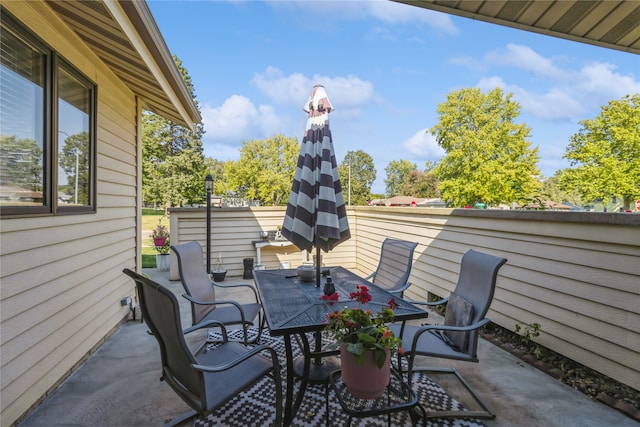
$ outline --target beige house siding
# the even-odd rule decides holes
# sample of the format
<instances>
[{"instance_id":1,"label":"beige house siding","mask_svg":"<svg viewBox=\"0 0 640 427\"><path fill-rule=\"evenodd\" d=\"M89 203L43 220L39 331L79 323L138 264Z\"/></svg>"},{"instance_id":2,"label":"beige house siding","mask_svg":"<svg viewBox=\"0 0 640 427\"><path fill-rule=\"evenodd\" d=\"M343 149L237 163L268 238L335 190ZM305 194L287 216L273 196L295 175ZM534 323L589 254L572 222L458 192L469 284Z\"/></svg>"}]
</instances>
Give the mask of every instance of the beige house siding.
<instances>
[{"instance_id":1,"label":"beige house siding","mask_svg":"<svg viewBox=\"0 0 640 427\"><path fill-rule=\"evenodd\" d=\"M2 6L98 85L97 169L97 212L93 214L48 216L29 218L2 218L0 235L1 293L0 303L1 323L1 425L10 425L40 399L111 332L127 315L127 310L119 305L120 298L134 294L133 282L120 273L124 267L135 267L136 251L137 161L137 112L136 97L110 71L58 18L44 2L4 2Z\"/></svg>"},{"instance_id":2,"label":"beige house siding","mask_svg":"<svg viewBox=\"0 0 640 427\"><path fill-rule=\"evenodd\" d=\"M496 215L495 211L474 211L475 217L451 210L406 208L399 217L397 208L358 208L358 265L361 270L368 271L375 267L380 240L386 230L391 235L419 242L410 281L414 283L407 295L414 298L424 298L429 293L446 297L455 285L462 253L471 248L506 257L509 262L501 269L489 317L496 323L513 331L517 322L541 323L542 335L536 340L541 344L640 390L640 235L639 218L616 214L571 213L531 212L515 212ZM631 218L636 222L617 222L612 220ZM367 234L375 237L363 239Z\"/></svg>"},{"instance_id":3,"label":"beige house siding","mask_svg":"<svg viewBox=\"0 0 640 427\"><path fill-rule=\"evenodd\" d=\"M260 240L259 235L260 231L274 230L281 225L286 209L282 207L258 207L254 208L212 208L211 239L211 268L214 269L220 253L229 276L241 276L243 272L243 258L253 258L257 264L256 250L253 242ZM203 246L203 257L206 257L206 208L175 208L170 210L171 245L175 245L195 240ZM268 268L278 268L280 263L287 262L293 267L302 264L304 257L303 252L294 246L266 247L261 249L261 262ZM355 267L356 240L349 240L338 247L324 258L324 265L334 264L339 260L353 258L352 262L344 265L348 267ZM177 264L173 254L170 276L172 280L179 280ZM307 259L311 260L311 254L307 254Z\"/></svg>"},{"instance_id":4,"label":"beige house siding","mask_svg":"<svg viewBox=\"0 0 640 427\"><path fill-rule=\"evenodd\" d=\"M426 299L430 293L443 297L451 292L457 280L460 260L465 251L472 248L507 258L508 262L500 271L495 295L489 314L492 321L513 331L517 322L540 323L542 332L537 342L630 386L640 390L640 214L618 214L464 210L384 207L354 207L348 209L352 238L326 255L324 265L344 265L365 275L374 271L378 262L382 241L390 236L419 242L410 279L413 285L406 294L409 298ZM237 208L233 209L212 209L212 258L221 248L225 254L225 264L233 276L242 275L242 258L256 256L252 242L261 230L269 230L282 223L285 208ZM182 243L196 239L205 247L205 209L171 209L171 239ZM292 249L272 248L263 252L263 262L270 268L277 268L279 262L291 259Z\"/></svg>"}]
</instances>

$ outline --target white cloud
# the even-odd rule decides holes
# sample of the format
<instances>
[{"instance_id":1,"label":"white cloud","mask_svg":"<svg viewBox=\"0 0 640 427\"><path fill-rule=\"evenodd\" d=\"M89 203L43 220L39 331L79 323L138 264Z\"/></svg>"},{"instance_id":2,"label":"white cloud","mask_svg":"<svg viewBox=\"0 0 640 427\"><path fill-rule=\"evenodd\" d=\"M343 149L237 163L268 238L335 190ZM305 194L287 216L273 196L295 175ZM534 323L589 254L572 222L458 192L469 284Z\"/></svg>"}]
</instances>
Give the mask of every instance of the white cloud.
<instances>
[{"instance_id":1,"label":"white cloud","mask_svg":"<svg viewBox=\"0 0 640 427\"><path fill-rule=\"evenodd\" d=\"M523 110L545 120L567 120L576 121L597 115L601 106L615 99L619 99L628 94L640 93L640 81L635 80L632 75L623 75L616 72L616 66L608 63L596 62L590 63L574 70L561 68L555 65L554 60L540 55L527 46L509 44L506 48L493 51L484 56L485 65L499 64L525 70L535 75L546 79L546 88L542 85L534 85L538 91L528 90L516 85L507 84L502 77L495 76L482 78L477 86L484 90L489 90L498 86L507 92L513 93L515 98L521 105ZM469 61L464 62L458 61L461 65L469 65Z\"/></svg>"},{"instance_id":2,"label":"white cloud","mask_svg":"<svg viewBox=\"0 0 640 427\"><path fill-rule=\"evenodd\" d=\"M604 100L599 102L602 104L614 99L619 99L628 94L640 93L640 81L636 81L632 76L626 76L615 72L617 66L607 63L590 63L582 68L576 81L577 88L598 96L599 99Z\"/></svg>"},{"instance_id":3,"label":"white cloud","mask_svg":"<svg viewBox=\"0 0 640 427\"><path fill-rule=\"evenodd\" d=\"M346 109L366 106L370 103L380 103L379 97L375 93L372 82L362 80L353 74L345 77L333 77L317 75L307 77L299 73L295 73L287 76L280 70L274 67L268 67L264 73L256 73L251 83L275 103L298 106L302 108L309 96L312 87L316 84L321 84L325 86L329 98L335 109Z\"/></svg>"},{"instance_id":4,"label":"white cloud","mask_svg":"<svg viewBox=\"0 0 640 427\"><path fill-rule=\"evenodd\" d=\"M379 1L354 2L355 11L360 15L368 13L372 17L387 23L400 24L404 24L417 22L426 24L442 33L449 34L457 34L458 30L448 14L424 9L418 7L386 1ZM343 4L346 2L338 2Z\"/></svg>"},{"instance_id":5,"label":"white cloud","mask_svg":"<svg viewBox=\"0 0 640 427\"><path fill-rule=\"evenodd\" d=\"M204 140L239 146L243 140L247 140L268 137L287 129L287 121L279 117L271 106L261 105L256 108L249 98L238 95L232 95L218 108L205 105L202 110L203 121L206 132L204 136Z\"/></svg>"},{"instance_id":6,"label":"white cloud","mask_svg":"<svg viewBox=\"0 0 640 427\"><path fill-rule=\"evenodd\" d=\"M493 76L479 80L477 87L484 91L488 91L500 87L504 92L513 94L513 99L521 105L523 113L529 113L542 119L555 121L562 120L575 120L578 118L583 117L584 111L583 105L573 97L571 93L559 88L553 88L544 93L535 93L527 90L516 85L509 85L505 83L501 77Z\"/></svg>"},{"instance_id":7,"label":"white cloud","mask_svg":"<svg viewBox=\"0 0 640 427\"><path fill-rule=\"evenodd\" d=\"M264 94L274 102L280 104L297 105L301 106L309 96L310 89L313 85L310 79L299 73L295 73L285 77L283 72L277 68L269 66L264 73L255 73L251 83L259 89Z\"/></svg>"},{"instance_id":8,"label":"white cloud","mask_svg":"<svg viewBox=\"0 0 640 427\"><path fill-rule=\"evenodd\" d=\"M412 154L422 159L429 160L437 160L445 154L444 150L438 145L434 136L425 128L416 132L415 134L403 143L403 147Z\"/></svg>"},{"instance_id":9,"label":"white cloud","mask_svg":"<svg viewBox=\"0 0 640 427\"><path fill-rule=\"evenodd\" d=\"M552 59L544 57L536 52L528 46L512 44L507 44L506 48L495 50L486 54L484 59L490 64L504 65L522 69L540 77L548 78L556 80L566 80L571 78L572 73L563 70L555 65Z\"/></svg>"},{"instance_id":10,"label":"white cloud","mask_svg":"<svg viewBox=\"0 0 640 427\"><path fill-rule=\"evenodd\" d=\"M328 26L330 21L343 20L367 20L371 18L389 24L403 24L420 23L425 24L443 34L455 35L459 32L450 15L418 7L384 0L350 1L304 1L270 1L269 3L272 7L280 9L299 10L310 16L315 16L318 21L326 20Z\"/></svg>"}]
</instances>

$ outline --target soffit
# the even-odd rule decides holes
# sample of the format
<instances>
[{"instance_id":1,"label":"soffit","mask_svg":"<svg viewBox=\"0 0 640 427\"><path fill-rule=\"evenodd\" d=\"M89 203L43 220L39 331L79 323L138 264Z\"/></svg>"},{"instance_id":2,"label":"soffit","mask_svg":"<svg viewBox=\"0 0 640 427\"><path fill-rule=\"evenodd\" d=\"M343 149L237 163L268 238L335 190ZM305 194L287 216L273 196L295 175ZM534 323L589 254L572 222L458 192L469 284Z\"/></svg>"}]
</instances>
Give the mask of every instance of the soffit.
<instances>
[{"instance_id":1,"label":"soffit","mask_svg":"<svg viewBox=\"0 0 640 427\"><path fill-rule=\"evenodd\" d=\"M145 2L130 1L114 2L92 1L66 1L52 1L47 3L60 17L133 92L142 99L145 108L176 123L190 127L201 120L200 114L181 76Z\"/></svg>"},{"instance_id":2,"label":"soffit","mask_svg":"<svg viewBox=\"0 0 640 427\"><path fill-rule=\"evenodd\" d=\"M640 54L640 0L624 0L620 1L610 0L563 0L559 1L535 0L393 0L398 2L469 18L599 46L633 53Z\"/></svg>"}]
</instances>

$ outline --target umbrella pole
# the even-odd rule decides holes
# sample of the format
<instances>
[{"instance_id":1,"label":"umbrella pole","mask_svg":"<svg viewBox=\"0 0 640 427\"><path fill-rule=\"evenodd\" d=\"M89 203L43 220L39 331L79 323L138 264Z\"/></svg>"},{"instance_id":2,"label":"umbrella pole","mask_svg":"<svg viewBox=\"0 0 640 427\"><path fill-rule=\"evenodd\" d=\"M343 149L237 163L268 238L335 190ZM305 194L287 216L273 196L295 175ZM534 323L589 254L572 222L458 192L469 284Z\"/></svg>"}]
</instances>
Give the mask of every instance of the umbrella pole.
<instances>
[{"instance_id":1,"label":"umbrella pole","mask_svg":"<svg viewBox=\"0 0 640 427\"><path fill-rule=\"evenodd\" d=\"M321 262L321 251L319 246L317 246L316 249L316 287L319 288L321 279L320 280Z\"/></svg>"}]
</instances>

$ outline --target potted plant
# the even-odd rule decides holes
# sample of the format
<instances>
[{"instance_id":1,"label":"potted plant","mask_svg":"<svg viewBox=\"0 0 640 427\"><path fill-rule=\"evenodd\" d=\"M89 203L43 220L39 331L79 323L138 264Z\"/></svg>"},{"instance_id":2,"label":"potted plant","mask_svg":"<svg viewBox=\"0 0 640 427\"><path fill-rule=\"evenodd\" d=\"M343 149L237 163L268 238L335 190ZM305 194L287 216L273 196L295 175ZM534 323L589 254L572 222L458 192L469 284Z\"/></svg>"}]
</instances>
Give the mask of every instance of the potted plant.
<instances>
[{"instance_id":1,"label":"potted plant","mask_svg":"<svg viewBox=\"0 0 640 427\"><path fill-rule=\"evenodd\" d=\"M395 336L388 326L395 318L394 310L398 305L393 298L376 315L371 310L358 307L346 308L328 313L326 322L325 331L335 338L336 342L329 347L334 348L340 347L342 378L350 393L356 397L366 399L374 399L382 396L389 381L390 369L390 360L393 353L398 352L402 355L401 339ZM350 299L365 305L372 299L367 286L356 286L356 291L350 294ZM329 295L325 294L322 299L332 304L338 301L339 295L335 292Z\"/></svg>"},{"instance_id":2,"label":"potted plant","mask_svg":"<svg viewBox=\"0 0 640 427\"><path fill-rule=\"evenodd\" d=\"M170 262L170 240L167 236L164 241L163 245L159 246L157 245L153 248L158 252L156 255L156 266L159 270L164 271L169 270Z\"/></svg>"},{"instance_id":3,"label":"potted plant","mask_svg":"<svg viewBox=\"0 0 640 427\"><path fill-rule=\"evenodd\" d=\"M212 280L215 282L220 282L225 280L226 274L227 271L223 263L222 255L223 254L219 253L218 260L212 272Z\"/></svg>"},{"instance_id":4,"label":"potted plant","mask_svg":"<svg viewBox=\"0 0 640 427\"><path fill-rule=\"evenodd\" d=\"M160 219L158 225L153 229L151 237L153 239L155 247L161 247L165 246L166 242L169 237L169 232L167 228L161 224L161 220Z\"/></svg>"}]
</instances>

